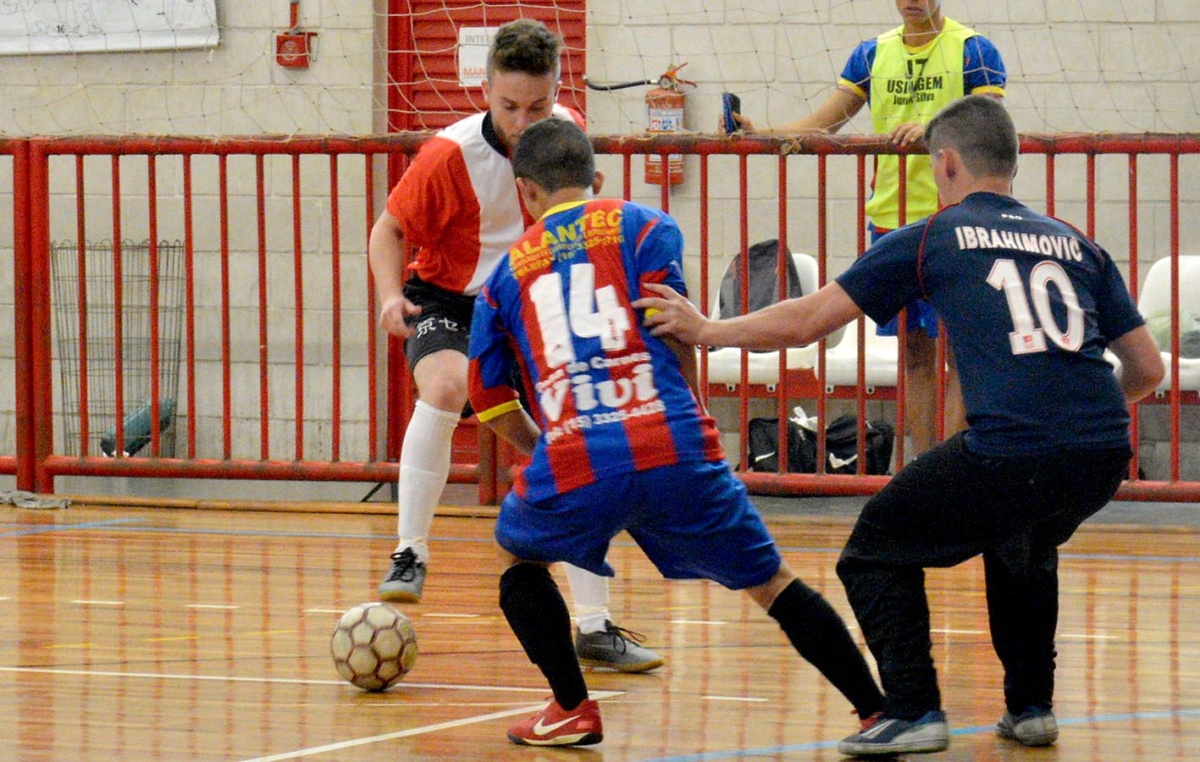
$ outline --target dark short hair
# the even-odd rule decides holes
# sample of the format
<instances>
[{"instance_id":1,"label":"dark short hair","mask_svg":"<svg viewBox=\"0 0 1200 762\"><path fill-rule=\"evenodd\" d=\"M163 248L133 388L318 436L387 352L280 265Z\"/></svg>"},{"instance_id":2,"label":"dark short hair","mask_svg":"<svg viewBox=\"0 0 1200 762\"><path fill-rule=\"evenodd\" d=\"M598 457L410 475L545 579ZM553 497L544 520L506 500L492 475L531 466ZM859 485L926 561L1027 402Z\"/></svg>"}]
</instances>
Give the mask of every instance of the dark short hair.
<instances>
[{"instance_id":1,"label":"dark short hair","mask_svg":"<svg viewBox=\"0 0 1200 762\"><path fill-rule=\"evenodd\" d=\"M573 122L556 118L549 118L535 123L523 131L512 157L514 176L531 181L547 191L552 192L565 188L590 188L595 176L594 153L589 139L581 128Z\"/></svg>"},{"instance_id":2,"label":"dark short hair","mask_svg":"<svg viewBox=\"0 0 1200 762\"><path fill-rule=\"evenodd\" d=\"M551 74L558 78L561 65L560 58L562 39L550 31L542 22L530 19L519 19L500 26L489 50L486 66L486 73L489 79L494 72L516 72L539 76Z\"/></svg>"},{"instance_id":3,"label":"dark short hair","mask_svg":"<svg viewBox=\"0 0 1200 762\"><path fill-rule=\"evenodd\" d=\"M966 167L973 175L1011 178L1015 172L1019 153L1019 139L1013 122L1006 108L998 99L983 95L969 95L954 102L942 109L925 128L925 139L931 154L946 147L952 147L958 152Z\"/></svg>"}]
</instances>

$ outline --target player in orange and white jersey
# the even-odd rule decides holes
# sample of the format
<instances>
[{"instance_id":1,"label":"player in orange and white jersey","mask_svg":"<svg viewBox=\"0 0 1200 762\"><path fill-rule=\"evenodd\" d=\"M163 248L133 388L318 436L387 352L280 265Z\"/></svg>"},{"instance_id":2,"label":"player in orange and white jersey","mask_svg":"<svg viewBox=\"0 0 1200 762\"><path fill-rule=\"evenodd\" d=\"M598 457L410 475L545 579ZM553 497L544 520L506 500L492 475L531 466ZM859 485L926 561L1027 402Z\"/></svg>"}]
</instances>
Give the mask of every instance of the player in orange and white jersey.
<instances>
[{"instance_id":1,"label":"player in orange and white jersey","mask_svg":"<svg viewBox=\"0 0 1200 762\"><path fill-rule=\"evenodd\" d=\"M398 491L398 540L388 574L378 589L384 601L418 602L422 595L429 555L428 538L433 516L450 472L452 435L467 403L467 355L474 297L494 266L532 221L521 204L509 157L525 127L553 116L583 123L582 115L555 103L559 87L561 39L537 21L520 19L500 27L489 51L484 93L489 109L451 125L424 144L406 173L390 194L386 208L372 228L368 246L369 262L380 300L380 327L403 339L419 398L406 430L400 456ZM613 625L608 614L608 580L570 566L567 571L573 594L578 628L576 646L582 663L630 672L646 671L662 664L660 656L638 644L641 636ZM406 243L414 245L417 252L406 280L403 255Z\"/></svg>"}]
</instances>

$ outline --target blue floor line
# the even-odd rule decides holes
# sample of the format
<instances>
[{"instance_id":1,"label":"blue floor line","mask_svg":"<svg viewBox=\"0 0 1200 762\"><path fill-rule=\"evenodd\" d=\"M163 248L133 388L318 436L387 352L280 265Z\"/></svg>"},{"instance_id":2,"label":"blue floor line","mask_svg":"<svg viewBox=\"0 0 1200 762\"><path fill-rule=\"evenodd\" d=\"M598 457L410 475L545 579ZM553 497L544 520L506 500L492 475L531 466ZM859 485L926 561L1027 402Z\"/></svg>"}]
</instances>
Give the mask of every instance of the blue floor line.
<instances>
[{"instance_id":1,"label":"blue floor line","mask_svg":"<svg viewBox=\"0 0 1200 762\"><path fill-rule=\"evenodd\" d=\"M0 533L0 538L26 536L52 532L61 532L79 529L88 529L109 528L113 526L146 521L142 518L130 517L97 522L85 522L70 524L36 525L31 526L25 525L22 529ZM125 529L137 529L132 526Z\"/></svg>"},{"instance_id":2,"label":"blue floor line","mask_svg":"<svg viewBox=\"0 0 1200 762\"><path fill-rule=\"evenodd\" d=\"M694 754L648 758L640 762L707 762L713 760L720 760L784 754L810 752L815 750L836 748L838 741L821 741L804 744L707 752ZM1136 720L1153 720L1200 717L1200 709L1185 709L1181 710L1100 715L1076 718L1058 718L1059 727L1074 725L1129 722ZM996 731L993 725L957 728L950 730L950 736L992 735Z\"/></svg>"}]
</instances>

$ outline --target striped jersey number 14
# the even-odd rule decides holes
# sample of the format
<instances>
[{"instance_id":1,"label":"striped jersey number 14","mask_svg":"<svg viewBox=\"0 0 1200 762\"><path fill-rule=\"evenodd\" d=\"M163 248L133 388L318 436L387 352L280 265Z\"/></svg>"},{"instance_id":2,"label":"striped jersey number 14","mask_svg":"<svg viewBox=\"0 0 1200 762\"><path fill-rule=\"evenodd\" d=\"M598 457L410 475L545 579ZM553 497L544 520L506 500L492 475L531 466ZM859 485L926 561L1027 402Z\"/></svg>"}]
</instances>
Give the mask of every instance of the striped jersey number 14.
<instances>
[{"instance_id":1,"label":"striped jersey number 14","mask_svg":"<svg viewBox=\"0 0 1200 762\"><path fill-rule=\"evenodd\" d=\"M544 348L545 360L549 368L556 368L576 361L572 334L584 338L599 338L603 349L609 352L624 349L627 344L626 335L632 326L629 313L621 306L614 286L608 285L598 289L594 288L594 266L588 262L571 265L569 305L564 304L561 273L551 272L537 278L531 286L529 292L534 304Z\"/></svg>"}]
</instances>

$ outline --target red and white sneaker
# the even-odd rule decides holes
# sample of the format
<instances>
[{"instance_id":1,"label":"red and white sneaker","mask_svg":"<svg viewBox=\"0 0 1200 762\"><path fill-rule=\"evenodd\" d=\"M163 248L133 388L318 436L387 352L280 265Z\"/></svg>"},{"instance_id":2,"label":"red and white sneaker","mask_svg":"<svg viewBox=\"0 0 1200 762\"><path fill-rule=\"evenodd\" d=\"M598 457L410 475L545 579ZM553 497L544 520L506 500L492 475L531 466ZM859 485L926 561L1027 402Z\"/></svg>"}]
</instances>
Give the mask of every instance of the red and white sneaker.
<instances>
[{"instance_id":1,"label":"red and white sneaker","mask_svg":"<svg viewBox=\"0 0 1200 762\"><path fill-rule=\"evenodd\" d=\"M516 744L540 746L565 746L598 744L602 739L602 725L598 705L595 700L588 699L572 710L564 710L554 699L539 713L511 727L508 731L508 739Z\"/></svg>"}]
</instances>

